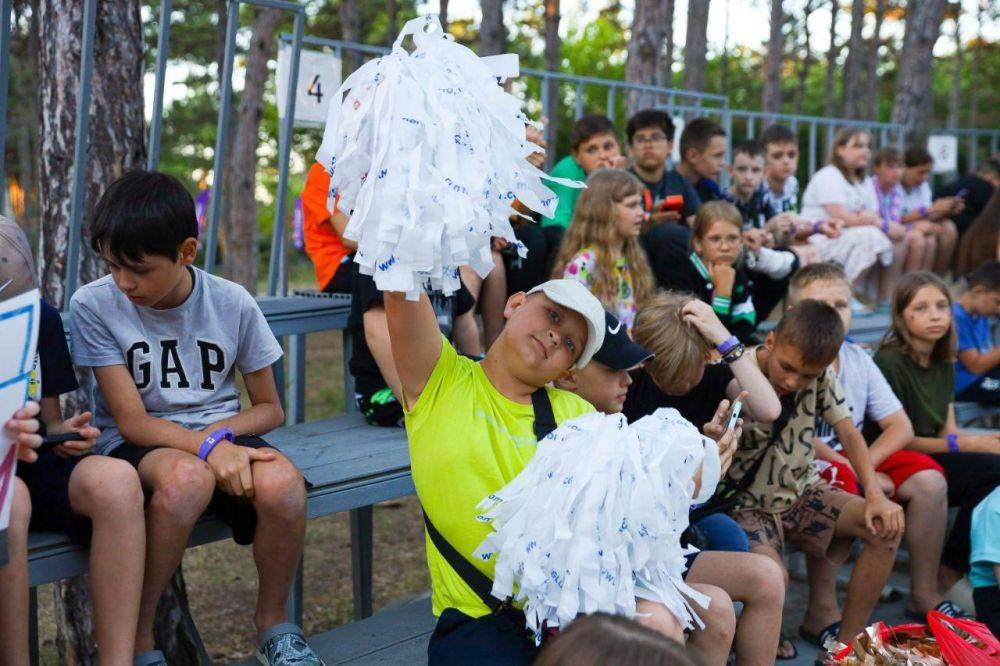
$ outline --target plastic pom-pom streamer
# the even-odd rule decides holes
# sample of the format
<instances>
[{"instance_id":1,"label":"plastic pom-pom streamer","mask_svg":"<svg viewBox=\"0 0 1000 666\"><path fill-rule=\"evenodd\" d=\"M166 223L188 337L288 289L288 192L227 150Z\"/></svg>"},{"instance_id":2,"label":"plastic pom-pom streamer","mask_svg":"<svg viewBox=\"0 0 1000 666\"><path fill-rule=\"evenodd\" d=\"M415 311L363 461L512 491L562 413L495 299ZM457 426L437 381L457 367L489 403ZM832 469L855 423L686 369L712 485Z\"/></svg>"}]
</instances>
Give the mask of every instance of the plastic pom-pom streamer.
<instances>
[{"instance_id":1,"label":"plastic pom-pom streamer","mask_svg":"<svg viewBox=\"0 0 1000 666\"><path fill-rule=\"evenodd\" d=\"M674 409L662 409L629 425L623 415L589 414L565 423L539 443L535 456L513 481L481 502L481 520L490 522L494 531L475 552L476 558L495 558L493 596L523 604L528 627L539 638L543 627L565 626L581 613L605 612L633 617L636 612L636 597L663 603L684 627L703 626L694 605L707 608L709 599L684 583L685 556L698 550L679 544L692 502L708 501L718 484L720 472L717 443L705 438ZM694 498L694 474L701 468L701 490Z\"/></svg>"},{"instance_id":2,"label":"plastic pom-pom streamer","mask_svg":"<svg viewBox=\"0 0 1000 666\"><path fill-rule=\"evenodd\" d=\"M407 21L389 54L366 63L349 76L332 99L322 145L315 159L331 174L331 190L340 195L340 209L352 211L344 236L359 243L355 259L362 273L372 275L379 290L405 292L414 299L425 285L451 293L459 288L458 266L468 265L484 278L493 267L490 238L499 236L516 245L522 257L527 250L515 239L509 220L515 198L532 210L551 217L558 199L541 181L546 178L571 186L583 186L575 181L551 178L525 160L540 148L526 140L527 119L517 98L503 91L497 80L518 75L516 54L481 58L443 32L437 18L427 16ZM411 53L403 48L404 37L411 36L415 47Z\"/></svg>"}]
</instances>

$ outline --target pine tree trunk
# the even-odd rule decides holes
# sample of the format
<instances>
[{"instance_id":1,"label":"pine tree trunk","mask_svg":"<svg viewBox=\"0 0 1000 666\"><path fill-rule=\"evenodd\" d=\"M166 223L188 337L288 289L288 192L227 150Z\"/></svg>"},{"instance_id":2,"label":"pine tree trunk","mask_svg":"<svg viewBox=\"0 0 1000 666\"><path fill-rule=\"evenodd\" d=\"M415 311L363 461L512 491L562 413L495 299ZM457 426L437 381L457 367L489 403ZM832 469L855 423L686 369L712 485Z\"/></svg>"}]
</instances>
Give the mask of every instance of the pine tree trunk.
<instances>
[{"instance_id":1,"label":"pine tree trunk","mask_svg":"<svg viewBox=\"0 0 1000 666\"><path fill-rule=\"evenodd\" d=\"M559 33L559 26L561 19L559 0L545 0L544 7L545 37L544 52L545 70L558 73L561 69L561 39ZM551 110L542 110L546 115L548 124L545 135L553 139L557 136L558 128L558 101L559 87L557 81L552 80L547 83L548 89L547 95ZM554 150L554 144L553 149L547 152L547 160L551 161Z\"/></svg>"},{"instance_id":2,"label":"pine tree trunk","mask_svg":"<svg viewBox=\"0 0 1000 666\"><path fill-rule=\"evenodd\" d=\"M449 24L448 19L448 14L449 0L440 0L439 5L439 15L440 21L445 32L447 33Z\"/></svg>"},{"instance_id":3,"label":"pine tree trunk","mask_svg":"<svg viewBox=\"0 0 1000 666\"><path fill-rule=\"evenodd\" d=\"M970 80L974 84L970 86L969 97L970 95L968 123L970 127L978 127L979 105L980 95L977 83L980 79L980 73L982 69L983 35L983 29L985 9L984 3L979 3L977 7L977 38L973 48L972 65L972 69L970 73Z\"/></svg>"},{"instance_id":4,"label":"pine tree trunk","mask_svg":"<svg viewBox=\"0 0 1000 666\"><path fill-rule=\"evenodd\" d=\"M358 43L362 42L360 10L357 0L340 0L339 7L339 16L341 24L341 37L345 41ZM360 67L363 62L363 56L361 52L355 49L344 49L343 54L347 74L351 73Z\"/></svg>"},{"instance_id":5,"label":"pine tree trunk","mask_svg":"<svg viewBox=\"0 0 1000 666\"><path fill-rule=\"evenodd\" d=\"M784 52L784 36L783 32L784 16L784 11L781 0L771 0L770 25L770 34L764 64L765 76L762 99L762 108L764 112L771 113L781 112L781 96L782 68Z\"/></svg>"},{"instance_id":6,"label":"pine tree trunk","mask_svg":"<svg viewBox=\"0 0 1000 666\"><path fill-rule=\"evenodd\" d=\"M837 115L835 92L836 75L837 69L836 63L839 52L839 48L836 42L836 27L839 10L839 0L830 0L831 10L829 41L829 46L826 56L826 73L824 90L823 107L826 115L833 116Z\"/></svg>"},{"instance_id":7,"label":"pine tree trunk","mask_svg":"<svg viewBox=\"0 0 1000 666\"><path fill-rule=\"evenodd\" d=\"M398 9L399 9L397 0L386 0L386 7L388 27L387 36L387 45L391 45L394 41L399 31L398 20Z\"/></svg>"},{"instance_id":8,"label":"pine tree trunk","mask_svg":"<svg viewBox=\"0 0 1000 666\"><path fill-rule=\"evenodd\" d=\"M865 118L878 121L878 106L881 90L880 82L878 78L879 53L881 45L881 32L884 20L885 10L885 0L877 0L875 8L875 22L867 62L867 88Z\"/></svg>"},{"instance_id":9,"label":"pine tree trunk","mask_svg":"<svg viewBox=\"0 0 1000 666\"><path fill-rule=\"evenodd\" d=\"M799 60L798 75L798 79L793 100L793 114L802 114L805 95L806 85L813 60L811 49L811 31L809 25L809 19L813 10L813 0L807 0L803 12L803 52Z\"/></svg>"},{"instance_id":10,"label":"pine tree trunk","mask_svg":"<svg viewBox=\"0 0 1000 666\"><path fill-rule=\"evenodd\" d=\"M954 129L958 127L960 97L961 93L961 80L963 49L960 25L961 9L960 3L955 6L954 27L954 33L955 51L953 59L953 65L952 84L950 94L950 100L947 117L947 128Z\"/></svg>"},{"instance_id":11,"label":"pine tree trunk","mask_svg":"<svg viewBox=\"0 0 1000 666\"><path fill-rule=\"evenodd\" d=\"M626 74L626 82L655 86L658 69L658 62L663 43L665 22L663 14L664 4L662 0L636 0L627 55ZM655 101L652 94L630 90L627 99L627 112L629 116L641 109L651 106Z\"/></svg>"},{"instance_id":12,"label":"pine tree trunk","mask_svg":"<svg viewBox=\"0 0 1000 666\"><path fill-rule=\"evenodd\" d=\"M263 98L268 75L267 63L273 52L277 25L281 17L278 9L260 9L255 18L246 59L245 84L236 116L236 126L226 179L227 210L221 225L226 251L224 259L225 273L228 278L242 285L252 294L256 293L260 263L258 205L255 197L257 154L263 110Z\"/></svg>"},{"instance_id":13,"label":"pine tree trunk","mask_svg":"<svg viewBox=\"0 0 1000 666\"><path fill-rule=\"evenodd\" d=\"M707 28L710 0L688 0L688 20L684 53L684 73L682 87L687 90L698 91L704 91L707 62Z\"/></svg>"},{"instance_id":14,"label":"pine tree trunk","mask_svg":"<svg viewBox=\"0 0 1000 666\"><path fill-rule=\"evenodd\" d=\"M477 43L477 55L484 56L501 54L506 51L507 34L503 18L503 0L481 0L482 19L480 25Z\"/></svg>"},{"instance_id":15,"label":"pine tree trunk","mask_svg":"<svg viewBox=\"0 0 1000 666\"><path fill-rule=\"evenodd\" d=\"M675 0L662 0L663 4L664 39L664 49L659 61L657 80L657 84L663 87L673 87L673 74L672 70L675 46L674 31Z\"/></svg>"},{"instance_id":16,"label":"pine tree trunk","mask_svg":"<svg viewBox=\"0 0 1000 666\"><path fill-rule=\"evenodd\" d=\"M933 47L939 36L941 22L946 0L923 0L907 6L906 25L902 51L899 60L898 88L892 113L892 122L904 125L904 139L907 145L925 137L928 128L933 68Z\"/></svg>"},{"instance_id":17,"label":"pine tree trunk","mask_svg":"<svg viewBox=\"0 0 1000 666\"><path fill-rule=\"evenodd\" d=\"M852 0L851 32L848 44L848 52L844 68L843 91L843 103L844 115L849 118L859 118L861 114L861 104L864 92L864 81L865 49L863 38L863 31L865 12L865 0Z\"/></svg>"},{"instance_id":18,"label":"pine tree trunk","mask_svg":"<svg viewBox=\"0 0 1000 666\"><path fill-rule=\"evenodd\" d=\"M39 201L41 224L41 286L45 299L58 305L63 297L70 215L77 92L82 31L82 3L59 0L37 0L39 35L39 88L40 168ZM143 111L143 39L139 0L101 0L96 18L92 103L89 114L89 153L86 168L85 210L91 211L102 191L125 170L144 167L146 150ZM87 576L54 585L55 612L59 631L57 638L62 663L97 664ZM158 618L157 635L171 663L186 664L199 663L194 646L201 644L191 622L181 620L187 613L180 572L174 582L179 595L165 595ZM84 225L79 276L81 285L103 274L103 266L89 247L89 232ZM82 391L67 407L70 411L88 402Z\"/></svg>"}]
</instances>

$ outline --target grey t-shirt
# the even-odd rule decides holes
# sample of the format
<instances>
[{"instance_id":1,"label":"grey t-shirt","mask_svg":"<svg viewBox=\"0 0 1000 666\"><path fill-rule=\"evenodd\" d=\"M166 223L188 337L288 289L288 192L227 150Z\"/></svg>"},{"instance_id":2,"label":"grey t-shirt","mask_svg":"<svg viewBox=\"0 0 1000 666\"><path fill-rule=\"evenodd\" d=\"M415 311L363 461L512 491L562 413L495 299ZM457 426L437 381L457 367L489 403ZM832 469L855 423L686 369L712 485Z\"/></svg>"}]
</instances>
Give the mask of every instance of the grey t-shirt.
<instances>
[{"instance_id":1,"label":"grey t-shirt","mask_svg":"<svg viewBox=\"0 0 1000 666\"><path fill-rule=\"evenodd\" d=\"M877 422L903 409L902 405L869 354L862 347L850 342L845 342L841 347L838 355L839 367L838 378L852 413L852 419L856 427L861 430L865 419ZM816 418L816 437L837 450L841 448L840 443L836 440L833 428L820 418Z\"/></svg>"},{"instance_id":2,"label":"grey t-shirt","mask_svg":"<svg viewBox=\"0 0 1000 666\"><path fill-rule=\"evenodd\" d=\"M80 288L71 300L71 336L73 361L78 366L93 367L124 365L129 369L149 416L166 419L191 429L200 429L240 412L240 393L235 382L235 369L244 375L265 368L281 357L282 350L254 300L242 286L193 268L194 285L192 292L182 305L162 310L134 305L115 285L109 275ZM103 430L95 450L106 455L123 441L101 391L96 389L94 424Z\"/></svg>"}]
</instances>

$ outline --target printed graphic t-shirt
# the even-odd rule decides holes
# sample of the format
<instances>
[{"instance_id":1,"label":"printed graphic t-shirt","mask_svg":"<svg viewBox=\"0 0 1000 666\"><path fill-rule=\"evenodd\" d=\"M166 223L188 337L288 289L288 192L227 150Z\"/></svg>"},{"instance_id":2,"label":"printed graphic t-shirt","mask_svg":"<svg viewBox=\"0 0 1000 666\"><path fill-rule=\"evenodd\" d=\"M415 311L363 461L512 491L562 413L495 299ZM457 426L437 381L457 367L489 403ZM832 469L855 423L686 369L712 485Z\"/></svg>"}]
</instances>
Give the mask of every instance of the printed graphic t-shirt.
<instances>
[{"instance_id":1,"label":"printed graphic t-shirt","mask_svg":"<svg viewBox=\"0 0 1000 666\"><path fill-rule=\"evenodd\" d=\"M265 368L281 357L282 350L255 301L244 287L191 267L194 285L191 294L177 307L161 310L135 305L115 286L111 276L105 276L79 289L71 300L71 331L74 361L78 366L91 367L125 365L131 374L149 416L166 419L190 429L201 429L240 412L239 393L235 380L235 371L246 374ZM95 425L103 431L95 449L98 453L107 454L123 442L105 398L98 388L95 392Z\"/></svg>"},{"instance_id":2,"label":"printed graphic t-shirt","mask_svg":"<svg viewBox=\"0 0 1000 666\"><path fill-rule=\"evenodd\" d=\"M458 354L448 341L442 338L441 354L424 389L415 404L407 404L406 419L412 474L418 497L432 523L454 548L472 561L472 554L491 531L490 525L477 520L477 504L515 478L533 457L537 443L533 432L534 415L532 405L512 402L494 388L479 363ZM480 617L490 612L472 589L468 587L427 538L426 551L431 580L433 613L437 616L447 608L453 608L472 617ZM595 411L591 405L572 393L552 388L546 388L557 423ZM492 578L494 561L473 561L478 569Z\"/></svg>"},{"instance_id":3,"label":"printed graphic t-shirt","mask_svg":"<svg viewBox=\"0 0 1000 666\"><path fill-rule=\"evenodd\" d=\"M771 444L773 433L772 425L746 419L743 436L729 472L730 477L738 481L750 470L759 456L763 456L763 461L749 487L737 496L739 507L745 509L756 509L779 514L796 502L807 488L819 481L818 473L811 463L815 456L813 440L817 415L831 425L851 417L850 409L832 368L827 367L813 383L795 395L793 411L775 443ZM747 351L750 357L757 365L757 348Z\"/></svg>"}]
</instances>

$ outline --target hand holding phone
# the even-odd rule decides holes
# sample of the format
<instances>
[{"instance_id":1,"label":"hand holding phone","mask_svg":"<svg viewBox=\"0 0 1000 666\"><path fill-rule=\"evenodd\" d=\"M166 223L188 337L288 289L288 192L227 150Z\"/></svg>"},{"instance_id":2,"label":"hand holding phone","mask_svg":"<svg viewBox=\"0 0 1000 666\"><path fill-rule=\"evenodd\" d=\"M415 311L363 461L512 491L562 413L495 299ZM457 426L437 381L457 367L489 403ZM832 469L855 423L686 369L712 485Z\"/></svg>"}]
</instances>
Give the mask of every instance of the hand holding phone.
<instances>
[{"instance_id":1,"label":"hand holding phone","mask_svg":"<svg viewBox=\"0 0 1000 666\"><path fill-rule=\"evenodd\" d=\"M968 193L968 192L967 188L961 188L954 196L955 198L964 199L965 199Z\"/></svg>"},{"instance_id":2,"label":"hand holding phone","mask_svg":"<svg viewBox=\"0 0 1000 666\"><path fill-rule=\"evenodd\" d=\"M728 423L726 428L726 432L734 430L738 422L741 413L743 402L738 399L733 403Z\"/></svg>"}]
</instances>

